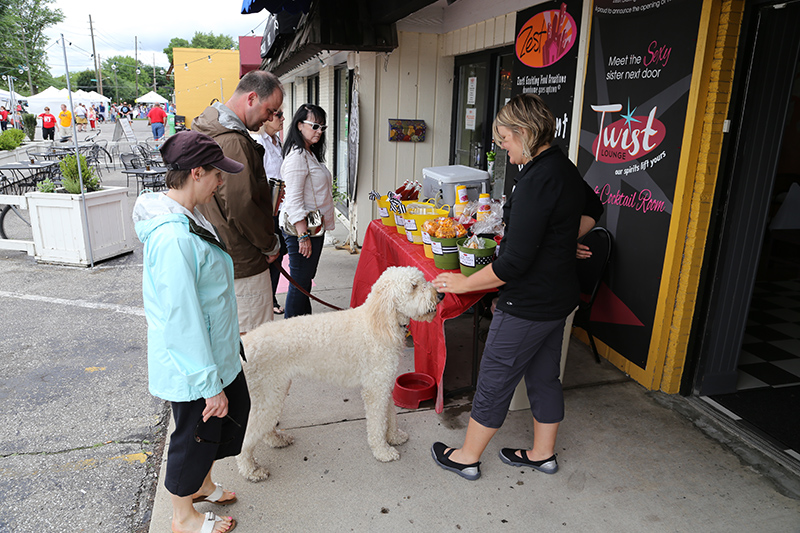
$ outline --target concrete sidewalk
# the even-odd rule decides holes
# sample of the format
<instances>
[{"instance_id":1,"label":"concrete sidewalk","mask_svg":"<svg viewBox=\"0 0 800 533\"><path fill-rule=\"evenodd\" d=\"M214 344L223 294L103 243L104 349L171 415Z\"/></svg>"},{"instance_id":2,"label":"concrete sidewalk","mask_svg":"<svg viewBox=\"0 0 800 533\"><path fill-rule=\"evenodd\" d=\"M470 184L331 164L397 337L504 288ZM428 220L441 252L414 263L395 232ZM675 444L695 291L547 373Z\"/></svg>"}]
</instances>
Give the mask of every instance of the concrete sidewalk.
<instances>
[{"instance_id":1,"label":"concrete sidewalk","mask_svg":"<svg viewBox=\"0 0 800 533\"><path fill-rule=\"evenodd\" d=\"M529 411L513 411L483 456L482 478L472 483L434 465L429 448L437 439L456 446L462 443L470 411L469 397L446 400L444 413L436 414L430 401L415 410L398 409L398 423L411 437L399 448L401 460L391 463L376 462L367 444L363 404L358 390L342 389L306 378L293 382L280 425L295 436L295 444L282 450L261 446L257 459L270 468L271 478L257 485L240 478L233 458L219 462L214 469L215 481L236 492L240 501L226 508L198 503L197 510L233 516L238 522L237 532L296 531L535 531L800 531L800 502L790 494L799 481L790 473L781 486L743 462L727 446L707 436L699 427L721 432L708 417L687 418L675 404L691 411L685 400L647 391L606 362L598 366L586 345L572 339L564 379L567 414L558 438L560 471L552 476L503 464L497 456L501 447L526 447L532 442L532 421ZM328 245L323 252L314 294L340 307L347 307L358 256ZM152 533L170 532L171 508L168 494L160 481L149 526ZM413 348L407 349L397 374L413 370ZM330 237L343 240L347 232L339 227ZM327 308L314 304L314 312L329 312Z\"/></svg>"},{"instance_id":2,"label":"concrete sidewalk","mask_svg":"<svg viewBox=\"0 0 800 533\"><path fill-rule=\"evenodd\" d=\"M483 478L471 483L434 465L429 446L438 439L456 447L462 442L469 414L469 397L449 398L440 416L429 401L416 410L398 410L400 427L411 435L396 463L376 462L366 442L364 411L359 393L300 378L293 384L280 425L296 437L294 445L280 450L262 446L257 456L273 473L265 483L251 484L239 476L233 460L224 460L215 468L215 480L238 493L239 502L217 511L236 517L239 532L292 531L489 531L496 527L508 531L748 531L773 532L800 531L800 477L698 407L702 401L646 391L605 361L597 366L585 345L572 340L564 379L567 414L557 442L561 469L554 477L504 465L496 455L502 446L527 447L533 438L529 412L512 412L483 457ZM141 248L89 270L39 265L20 253L2 253L4 305L13 311L4 323L8 357L4 358L2 392L7 451L3 464L4 504L0 513L0 531L82 530L87 531L137 531L150 514L150 532L170 532L171 507L161 474L151 514L149 496L154 477L149 464L119 459L127 454L156 451L161 437L161 404L147 393L144 369L146 324L140 315L103 311L116 305L133 312L141 309ZM340 307L347 307L358 255L326 245L313 293ZM119 170L104 172L105 184L125 186L126 178ZM413 370L413 353L408 348L397 374ZM150 130L141 120L133 123L138 138L147 139ZM100 139L111 139L114 125L103 125ZM331 237L343 240L346 232L340 225ZM216 510L211 504L200 504L198 510ZM314 312L330 312L314 302ZM108 368L100 372L87 372L93 366ZM132 184L129 205L136 201Z\"/></svg>"}]
</instances>

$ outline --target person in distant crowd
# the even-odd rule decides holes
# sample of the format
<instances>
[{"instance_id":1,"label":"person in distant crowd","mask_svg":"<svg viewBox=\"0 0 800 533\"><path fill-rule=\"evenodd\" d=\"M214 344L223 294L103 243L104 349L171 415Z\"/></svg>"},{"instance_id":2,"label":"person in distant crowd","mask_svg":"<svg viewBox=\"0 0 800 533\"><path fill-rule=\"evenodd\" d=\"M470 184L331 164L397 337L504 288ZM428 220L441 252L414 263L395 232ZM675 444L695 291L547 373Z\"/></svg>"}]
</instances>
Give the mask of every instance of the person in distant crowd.
<instances>
[{"instance_id":1,"label":"person in distant crowd","mask_svg":"<svg viewBox=\"0 0 800 533\"><path fill-rule=\"evenodd\" d=\"M175 114L176 112L176 108L173 102L169 104L168 113L171 114Z\"/></svg>"},{"instance_id":2,"label":"person in distant crowd","mask_svg":"<svg viewBox=\"0 0 800 533\"><path fill-rule=\"evenodd\" d=\"M97 114L97 119L99 123L104 123L105 121L105 116L106 110L105 105L101 102L98 107Z\"/></svg>"},{"instance_id":3,"label":"person in distant crowd","mask_svg":"<svg viewBox=\"0 0 800 533\"><path fill-rule=\"evenodd\" d=\"M0 106L0 131L6 131L8 124L8 117L9 113L4 106Z\"/></svg>"},{"instance_id":4,"label":"person in distant crowd","mask_svg":"<svg viewBox=\"0 0 800 533\"><path fill-rule=\"evenodd\" d=\"M16 123L15 127L21 130L25 129L23 128L22 115L27 112L25 106L21 103L17 103L16 110L17 111L15 119Z\"/></svg>"},{"instance_id":5,"label":"person in distant crowd","mask_svg":"<svg viewBox=\"0 0 800 533\"><path fill-rule=\"evenodd\" d=\"M226 155L245 164L245 170L238 174L224 174L222 184L217 192L215 201L199 207L204 216L217 228L234 262L234 280L238 309L240 334L244 334L265 322L273 320L273 303L269 265L279 256L280 240L275 233L271 192L263 165L264 149L250 136L250 131L257 131L264 122L271 120L281 107L284 95L283 87L275 75L266 71L255 70L242 77L233 94L225 104L216 101L192 122L192 130L210 135L219 143Z\"/></svg>"},{"instance_id":6,"label":"person in distant crowd","mask_svg":"<svg viewBox=\"0 0 800 533\"><path fill-rule=\"evenodd\" d=\"M77 127L77 131L82 132L87 131L87 126L88 122L87 115L87 111L84 105L81 102L75 110L75 120Z\"/></svg>"},{"instance_id":7,"label":"person in distant crowd","mask_svg":"<svg viewBox=\"0 0 800 533\"><path fill-rule=\"evenodd\" d=\"M60 139L70 138L71 136L70 128L72 124L72 115L65 104L61 104L61 111L58 116L59 118L58 126L59 134Z\"/></svg>"},{"instance_id":8,"label":"person in distant crowd","mask_svg":"<svg viewBox=\"0 0 800 533\"><path fill-rule=\"evenodd\" d=\"M94 105L90 105L90 106L87 110L87 117L89 122L90 130L93 131L97 128L96 127L97 113Z\"/></svg>"},{"instance_id":9,"label":"person in distant crowd","mask_svg":"<svg viewBox=\"0 0 800 533\"><path fill-rule=\"evenodd\" d=\"M109 111L109 118L111 122L116 122L118 110L117 104L113 102L110 106Z\"/></svg>"},{"instance_id":10,"label":"person in distant crowd","mask_svg":"<svg viewBox=\"0 0 800 533\"><path fill-rule=\"evenodd\" d=\"M153 137L155 140L159 140L164 136L165 130L166 114L159 104L155 104L147 115L148 122L151 126Z\"/></svg>"},{"instance_id":11,"label":"person in distant crowd","mask_svg":"<svg viewBox=\"0 0 800 533\"><path fill-rule=\"evenodd\" d=\"M254 138L266 149L263 161L266 174L269 180L283 181L281 174L281 165L283 161L282 150L282 145L280 137L285 119L283 110L279 110L272 119L264 123L259 132L259 136ZM284 314L284 309L277 300L277 290L280 278L280 267L283 256L288 253L284 236L282 232L278 231L279 225L279 218L276 213L273 219L277 234L281 242L279 257L270 264L270 273L273 296L273 314Z\"/></svg>"},{"instance_id":12,"label":"person in distant crowd","mask_svg":"<svg viewBox=\"0 0 800 533\"><path fill-rule=\"evenodd\" d=\"M54 140L54 136L56 124L56 117L50 113L50 108L45 106L43 114L38 115L42 122L42 126L43 140Z\"/></svg>"},{"instance_id":13,"label":"person in distant crowd","mask_svg":"<svg viewBox=\"0 0 800 533\"><path fill-rule=\"evenodd\" d=\"M120 118L130 118L129 116L131 112L131 110L130 106L128 106L127 102L123 102L121 106L118 109Z\"/></svg>"}]
</instances>

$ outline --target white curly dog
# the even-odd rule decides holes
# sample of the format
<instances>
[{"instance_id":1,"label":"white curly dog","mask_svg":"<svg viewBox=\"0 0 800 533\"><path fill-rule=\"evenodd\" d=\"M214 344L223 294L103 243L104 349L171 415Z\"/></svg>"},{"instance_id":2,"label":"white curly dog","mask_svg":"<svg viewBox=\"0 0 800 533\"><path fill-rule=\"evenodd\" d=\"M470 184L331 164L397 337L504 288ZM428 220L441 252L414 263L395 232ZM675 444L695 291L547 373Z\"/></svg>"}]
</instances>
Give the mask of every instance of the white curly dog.
<instances>
[{"instance_id":1,"label":"white curly dog","mask_svg":"<svg viewBox=\"0 0 800 533\"><path fill-rule=\"evenodd\" d=\"M251 481L262 481L270 475L268 469L257 464L254 458L254 448L262 440L272 447L285 447L293 442L293 436L275 429L292 379L298 376L307 376L349 388L360 387L365 406L368 442L376 459L385 462L399 460L399 452L391 446L405 443L409 436L397 427L396 414L392 399L392 391L405 336L404 327L412 320L430 322L435 315L440 296L432 284L427 282L419 269L411 267L391 267L385 270L373 286L364 304L354 309L296 317L287 320L265 323L242 337L248 362L244 364L252 404L248 426L241 453L237 457L238 468L242 476Z\"/></svg>"}]
</instances>

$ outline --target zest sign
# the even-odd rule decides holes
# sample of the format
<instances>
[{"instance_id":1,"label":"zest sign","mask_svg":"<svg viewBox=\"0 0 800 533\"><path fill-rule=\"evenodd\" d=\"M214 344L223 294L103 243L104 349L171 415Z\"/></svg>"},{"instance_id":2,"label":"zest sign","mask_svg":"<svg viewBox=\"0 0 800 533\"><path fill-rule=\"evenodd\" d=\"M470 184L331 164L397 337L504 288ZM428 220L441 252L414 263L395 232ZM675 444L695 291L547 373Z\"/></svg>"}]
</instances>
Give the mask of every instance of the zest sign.
<instances>
[{"instance_id":1,"label":"zest sign","mask_svg":"<svg viewBox=\"0 0 800 533\"><path fill-rule=\"evenodd\" d=\"M653 151L665 139L666 129L663 123L655 118L657 106L653 107L647 116L635 116L630 112L618 120L605 126L606 113L622 111L622 104L608 104L606 105L591 105L592 110L601 114L600 130L593 144L593 152L596 161L607 163L619 163L637 159Z\"/></svg>"},{"instance_id":2,"label":"zest sign","mask_svg":"<svg viewBox=\"0 0 800 533\"><path fill-rule=\"evenodd\" d=\"M529 19L522 27L516 39L516 55L521 62L529 67L538 68L546 67L555 63L570 51L576 40L577 26L571 15L566 12L566 4L562 2L560 10L549 10L538 13Z\"/></svg>"}]
</instances>

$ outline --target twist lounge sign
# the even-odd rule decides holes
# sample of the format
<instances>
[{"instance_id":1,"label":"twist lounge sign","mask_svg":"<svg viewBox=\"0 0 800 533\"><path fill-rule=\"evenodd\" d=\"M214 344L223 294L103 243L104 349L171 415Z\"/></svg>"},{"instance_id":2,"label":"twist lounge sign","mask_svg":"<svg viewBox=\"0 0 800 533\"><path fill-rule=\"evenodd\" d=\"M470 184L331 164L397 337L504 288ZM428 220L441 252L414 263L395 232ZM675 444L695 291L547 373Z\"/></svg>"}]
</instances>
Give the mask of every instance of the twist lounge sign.
<instances>
[{"instance_id":1,"label":"twist lounge sign","mask_svg":"<svg viewBox=\"0 0 800 533\"><path fill-rule=\"evenodd\" d=\"M608 163L617 163L637 159L648 154L657 148L665 138L665 125L655 117L657 107L653 107L647 116L634 116L629 105L628 114L610 124L606 125L606 115L622 111L622 104L610 104L606 105L592 105L590 109L601 114L600 131L595 140L593 146L596 161L600 161Z\"/></svg>"},{"instance_id":2,"label":"twist lounge sign","mask_svg":"<svg viewBox=\"0 0 800 533\"><path fill-rule=\"evenodd\" d=\"M594 334L624 357L642 368L646 367L660 285L675 191L702 3L691 0L595 0L583 103L578 168L606 208L599 224L609 229L615 239L615 251L607 282L600 290L592 315Z\"/></svg>"}]
</instances>

